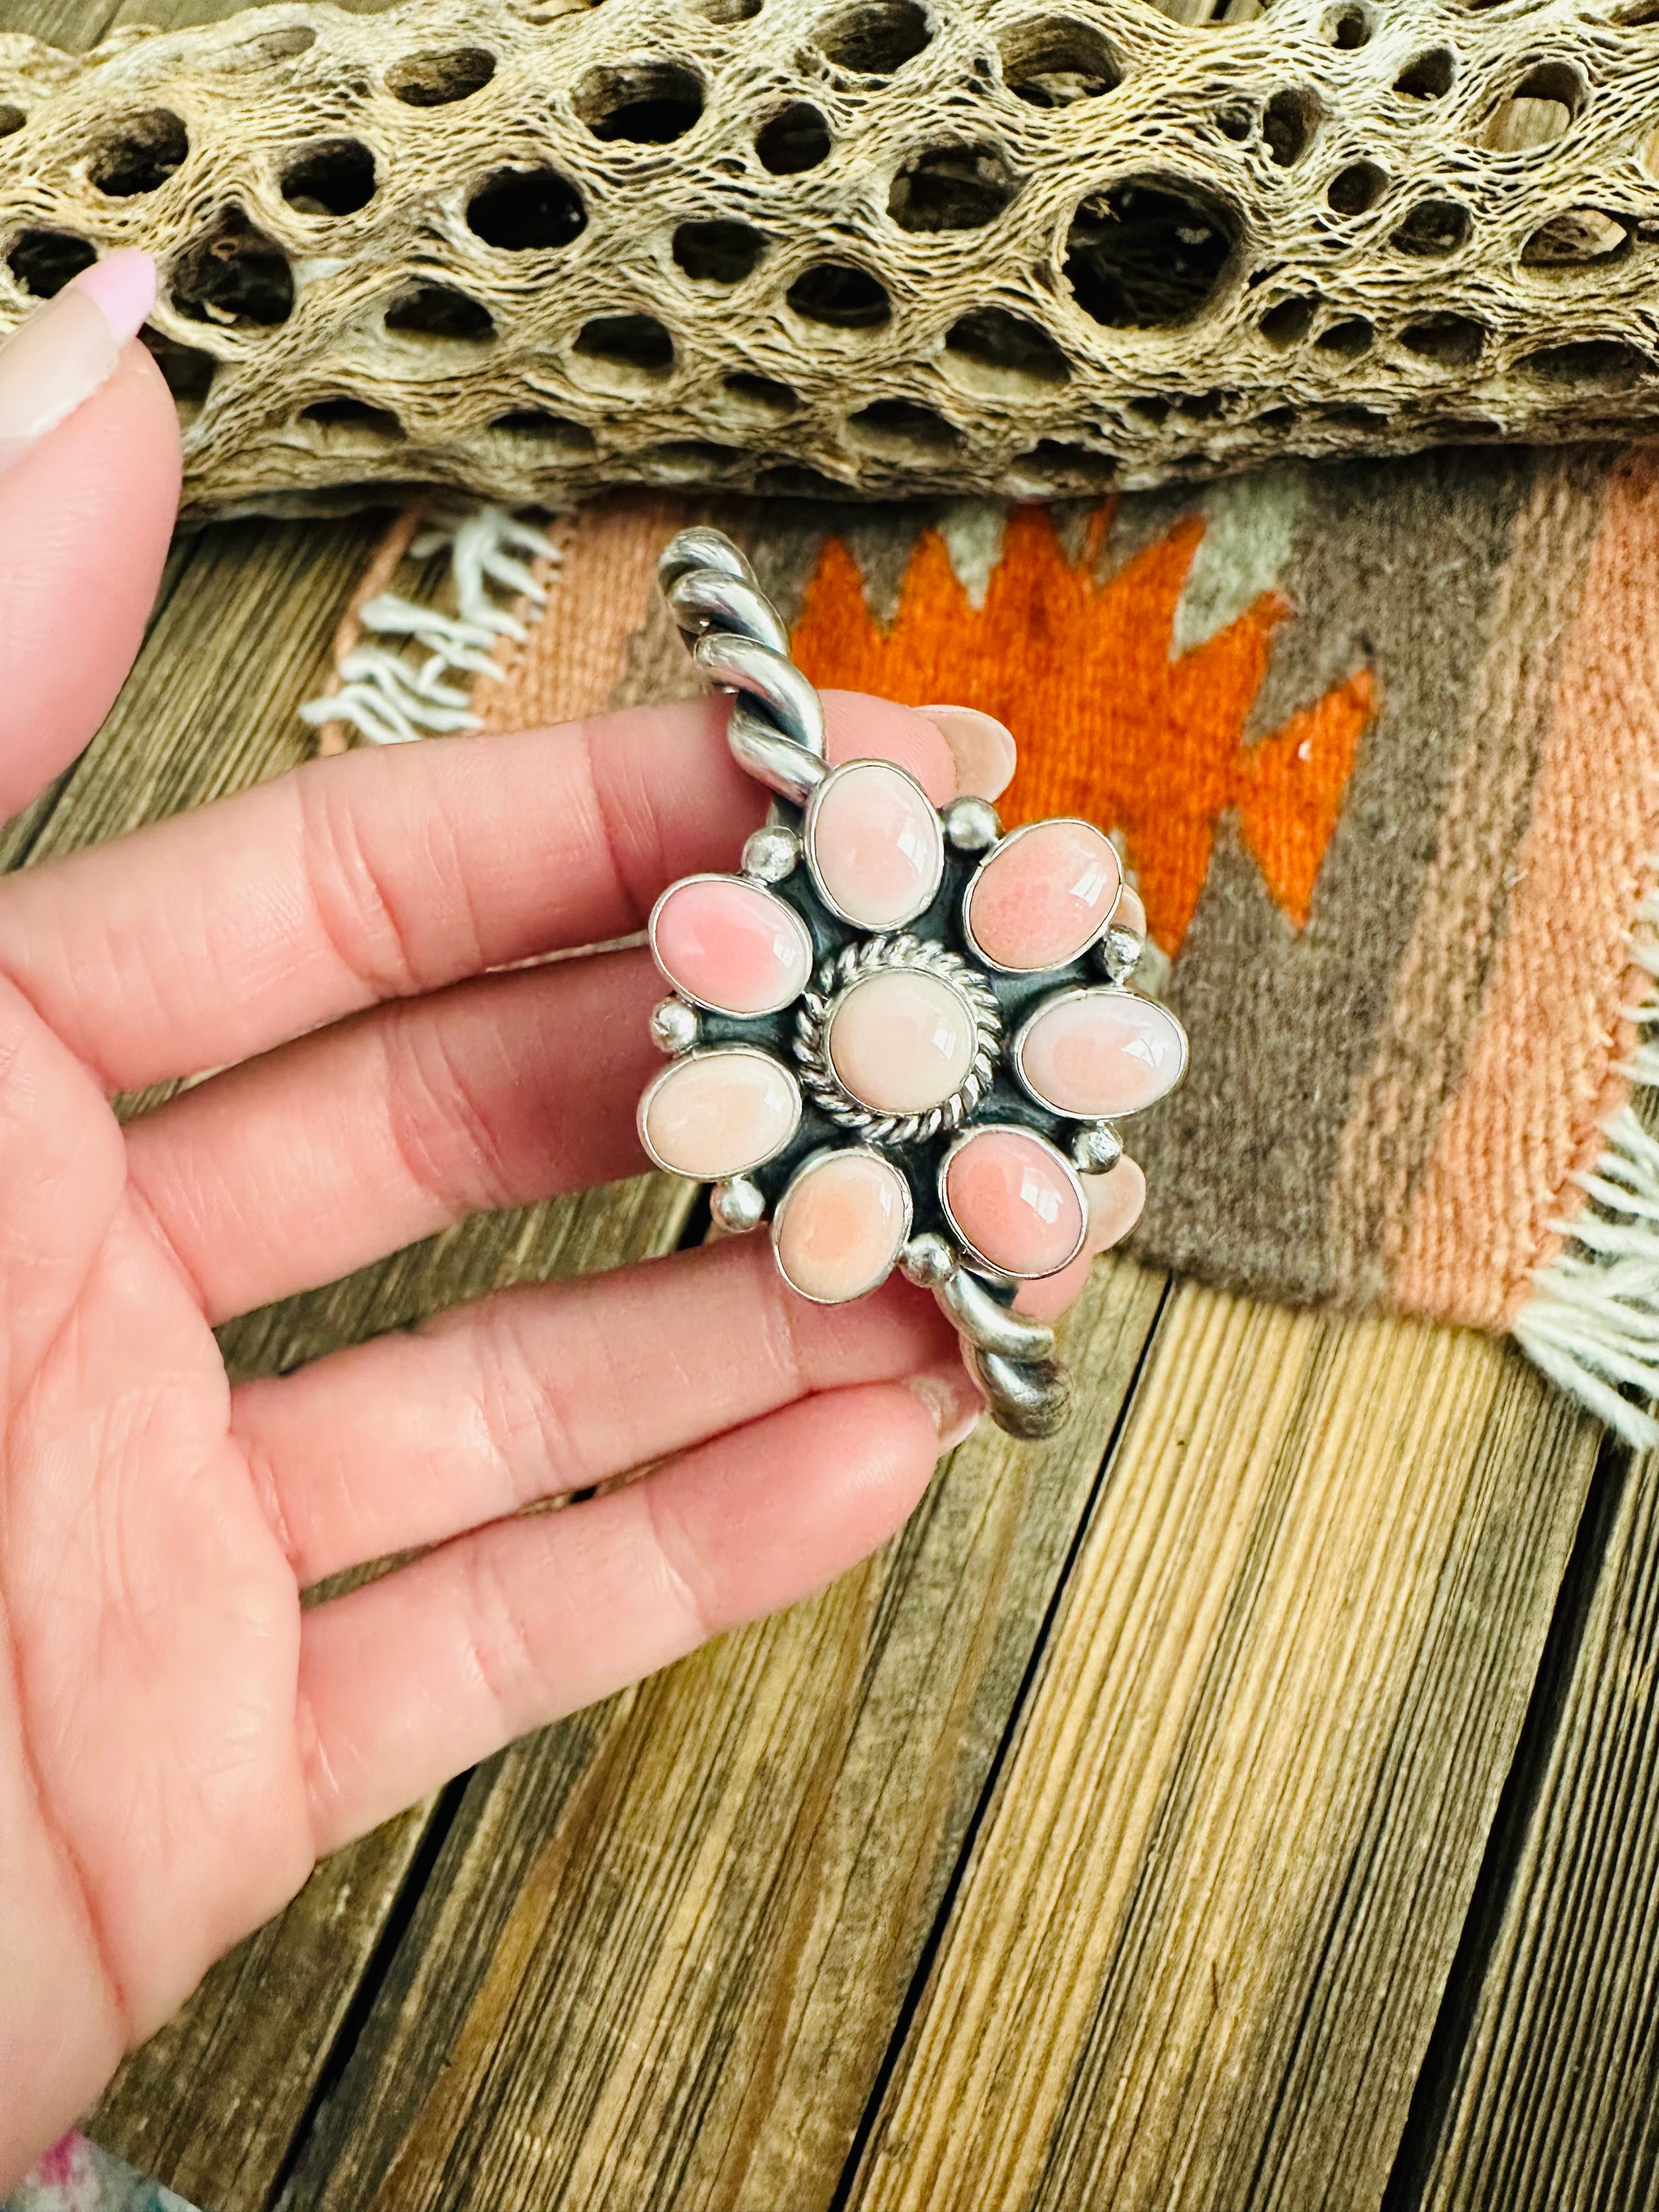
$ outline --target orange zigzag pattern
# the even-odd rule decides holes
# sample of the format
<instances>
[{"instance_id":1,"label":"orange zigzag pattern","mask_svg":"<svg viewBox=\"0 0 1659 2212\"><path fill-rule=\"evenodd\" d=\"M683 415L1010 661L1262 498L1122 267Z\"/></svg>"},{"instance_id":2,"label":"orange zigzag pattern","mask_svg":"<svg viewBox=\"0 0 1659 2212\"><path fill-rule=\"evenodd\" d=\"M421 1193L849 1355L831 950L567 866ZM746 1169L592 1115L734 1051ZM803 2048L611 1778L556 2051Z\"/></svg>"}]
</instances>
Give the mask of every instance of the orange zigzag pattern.
<instances>
[{"instance_id":1,"label":"orange zigzag pattern","mask_svg":"<svg viewBox=\"0 0 1659 2212\"><path fill-rule=\"evenodd\" d=\"M1121 832L1156 942L1172 955L1183 941L1209 869L1218 820L1236 807L1243 836L1279 909L1298 932L1309 920L1315 887L1376 696L1372 671L1364 666L1266 739L1246 746L1243 732L1267 670L1274 628L1293 610L1281 593L1269 591L1209 641L1172 659L1172 623L1205 525L1188 517L1101 583L1091 561L1067 562L1044 509L1016 511L981 608L972 606L936 531L922 534L906 572L895 623L884 633L868 611L859 568L841 539L825 541L792 638L796 658L815 683L872 692L915 705L944 701L978 707L1008 724L1019 740L1021 767L1000 810L1010 824L1050 814L1080 814ZM1091 544L1100 544L1109 508L1097 516Z\"/></svg>"}]
</instances>

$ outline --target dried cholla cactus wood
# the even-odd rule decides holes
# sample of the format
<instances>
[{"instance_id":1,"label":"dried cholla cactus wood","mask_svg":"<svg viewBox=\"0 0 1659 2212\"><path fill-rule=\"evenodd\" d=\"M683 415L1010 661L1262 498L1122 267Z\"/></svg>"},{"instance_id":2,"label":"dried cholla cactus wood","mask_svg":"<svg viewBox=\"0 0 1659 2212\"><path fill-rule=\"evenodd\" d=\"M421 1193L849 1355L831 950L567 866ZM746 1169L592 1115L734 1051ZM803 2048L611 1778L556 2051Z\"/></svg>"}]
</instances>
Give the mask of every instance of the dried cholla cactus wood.
<instances>
[{"instance_id":1,"label":"dried cholla cactus wood","mask_svg":"<svg viewBox=\"0 0 1659 2212\"><path fill-rule=\"evenodd\" d=\"M82 60L0 37L0 324L104 246L147 245L168 272L153 334L186 421L190 497L199 509L257 503L360 482L439 481L514 501L626 479L802 489L1066 490L1146 483L1280 454L1403 450L1477 435L1570 438L1659 417L1659 0L1456 8L1425 0L974 0L423 1L376 17L283 4L182 33L123 33Z\"/></svg>"}]
</instances>

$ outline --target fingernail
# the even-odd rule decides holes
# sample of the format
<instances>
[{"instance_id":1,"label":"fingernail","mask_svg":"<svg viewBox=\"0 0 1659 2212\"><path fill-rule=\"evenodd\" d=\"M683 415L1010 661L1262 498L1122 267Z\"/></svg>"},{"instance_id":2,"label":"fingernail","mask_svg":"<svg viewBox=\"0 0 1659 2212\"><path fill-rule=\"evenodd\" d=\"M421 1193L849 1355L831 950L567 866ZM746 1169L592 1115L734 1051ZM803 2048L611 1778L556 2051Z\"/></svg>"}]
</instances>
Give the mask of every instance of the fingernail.
<instances>
[{"instance_id":1,"label":"fingernail","mask_svg":"<svg viewBox=\"0 0 1659 2212\"><path fill-rule=\"evenodd\" d=\"M955 1448L976 1428L986 1409L982 1395L960 1365L928 1370L910 1378L908 1386L926 1409L937 1431L941 1455Z\"/></svg>"},{"instance_id":2,"label":"fingernail","mask_svg":"<svg viewBox=\"0 0 1659 2212\"><path fill-rule=\"evenodd\" d=\"M1012 734L998 720L980 710L950 705L928 705L919 710L934 722L949 745L957 769L958 795L973 795L993 800L1000 796L1014 776L1018 752Z\"/></svg>"},{"instance_id":3,"label":"fingernail","mask_svg":"<svg viewBox=\"0 0 1659 2212\"><path fill-rule=\"evenodd\" d=\"M89 398L112 375L124 346L139 331L153 307L156 289L156 266L147 253L125 250L97 261L17 328L0 348L0 473L8 469Z\"/></svg>"}]
</instances>

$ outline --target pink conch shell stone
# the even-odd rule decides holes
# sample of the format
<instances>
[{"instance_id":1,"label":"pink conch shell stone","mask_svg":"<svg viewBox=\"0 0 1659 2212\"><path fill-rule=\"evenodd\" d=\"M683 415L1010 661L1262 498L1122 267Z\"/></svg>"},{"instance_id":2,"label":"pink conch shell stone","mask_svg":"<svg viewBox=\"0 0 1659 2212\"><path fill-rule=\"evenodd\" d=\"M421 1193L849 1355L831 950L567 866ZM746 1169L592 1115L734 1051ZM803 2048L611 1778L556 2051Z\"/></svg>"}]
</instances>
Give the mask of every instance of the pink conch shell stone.
<instances>
[{"instance_id":1,"label":"pink conch shell stone","mask_svg":"<svg viewBox=\"0 0 1659 2212\"><path fill-rule=\"evenodd\" d=\"M1036 1097L1060 1113L1087 1119L1127 1114L1151 1104L1170 1091L1181 1075L1184 1057L1182 1032L1176 1018L1158 1003L1127 991L1103 988L1039 1008L1024 1031L1018 1050L1020 1074Z\"/></svg>"},{"instance_id":2,"label":"pink conch shell stone","mask_svg":"<svg viewBox=\"0 0 1659 2212\"><path fill-rule=\"evenodd\" d=\"M792 907L763 887L734 877L692 878L671 886L659 901L652 918L652 945L658 963L671 983L696 1002L737 1016L759 1015L780 1010L801 994L811 975L813 947L805 924Z\"/></svg>"},{"instance_id":3,"label":"pink conch shell stone","mask_svg":"<svg viewBox=\"0 0 1659 2212\"><path fill-rule=\"evenodd\" d=\"M878 1115L922 1114L951 1097L970 1072L975 1047L975 1024L963 995L940 977L922 972L896 969L874 972L851 985L831 1010L827 1030L827 1052L834 1073L854 1098Z\"/></svg>"},{"instance_id":4,"label":"pink conch shell stone","mask_svg":"<svg viewBox=\"0 0 1659 2212\"><path fill-rule=\"evenodd\" d=\"M908 1192L902 1178L891 1164L869 1151L847 1150L830 1153L799 1171L780 1201L774 1224L774 1247L781 1273L796 1291L819 1303L839 1303L862 1296L878 1286L890 1271L908 1226Z\"/></svg>"},{"instance_id":5,"label":"pink conch shell stone","mask_svg":"<svg viewBox=\"0 0 1659 2212\"><path fill-rule=\"evenodd\" d=\"M1063 1267L1079 1249L1085 1229L1085 1209L1076 1182L1058 1151L1035 1133L1013 1129L989 1128L970 1134L952 1154L945 1172L945 1197L950 1212L968 1243L994 1267L1013 1277L1042 1277Z\"/></svg>"},{"instance_id":6,"label":"pink conch shell stone","mask_svg":"<svg viewBox=\"0 0 1659 2212\"><path fill-rule=\"evenodd\" d=\"M743 1172L773 1157L791 1138L799 1118L799 1098L791 1078L783 1067L762 1052L738 1048L695 1054L670 1066L649 1086L640 1104L640 1126L648 1150L668 1169L702 1180L714 1180Z\"/></svg>"},{"instance_id":7,"label":"pink conch shell stone","mask_svg":"<svg viewBox=\"0 0 1659 2212\"><path fill-rule=\"evenodd\" d=\"M831 906L860 928L894 928L918 915L932 900L943 872L943 832L938 816L917 785L897 767L875 760L846 763L825 779L813 801L809 828L809 854L814 874Z\"/></svg>"},{"instance_id":8,"label":"pink conch shell stone","mask_svg":"<svg viewBox=\"0 0 1659 2212\"><path fill-rule=\"evenodd\" d=\"M1066 818L1037 823L1012 836L984 861L970 889L966 915L971 937L988 961L1005 970L1029 972L1071 962L1097 936L1112 912L1122 884L1117 854L1105 836L1091 824Z\"/></svg>"}]
</instances>

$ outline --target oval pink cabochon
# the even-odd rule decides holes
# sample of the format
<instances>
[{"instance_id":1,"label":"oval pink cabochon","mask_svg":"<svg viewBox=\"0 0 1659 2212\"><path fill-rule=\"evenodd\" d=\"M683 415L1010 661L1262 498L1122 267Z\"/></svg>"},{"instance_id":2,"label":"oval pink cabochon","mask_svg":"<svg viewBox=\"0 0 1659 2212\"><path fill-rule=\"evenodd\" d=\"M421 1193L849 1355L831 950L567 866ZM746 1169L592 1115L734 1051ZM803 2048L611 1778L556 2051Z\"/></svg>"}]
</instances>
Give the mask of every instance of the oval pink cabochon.
<instances>
[{"instance_id":1,"label":"oval pink cabochon","mask_svg":"<svg viewBox=\"0 0 1659 2212\"><path fill-rule=\"evenodd\" d=\"M654 957L667 980L692 1001L736 1016L753 1016L780 1011L802 993L811 977L812 943L805 921L794 908L764 887L734 876L708 876L683 879L665 890L653 913L650 933Z\"/></svg>"},{"instance_id":2,"label":"oval pink cabochon","mask_svg":"<svg viewBox=\"0 0 1659 2212\"><path fill-rule=\"evenodd\" d=\"M991 964L1011 972L1030 972L1065 964L1078 957L1106 927L1122 886L1121 864L1109 840L1090 823L1068 818L1039 822L1012 835L988 857L969 884L965 910L969 939Z\"/></svg>"}]
</instances>

